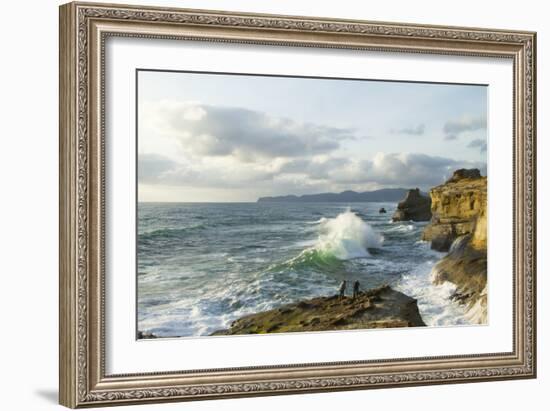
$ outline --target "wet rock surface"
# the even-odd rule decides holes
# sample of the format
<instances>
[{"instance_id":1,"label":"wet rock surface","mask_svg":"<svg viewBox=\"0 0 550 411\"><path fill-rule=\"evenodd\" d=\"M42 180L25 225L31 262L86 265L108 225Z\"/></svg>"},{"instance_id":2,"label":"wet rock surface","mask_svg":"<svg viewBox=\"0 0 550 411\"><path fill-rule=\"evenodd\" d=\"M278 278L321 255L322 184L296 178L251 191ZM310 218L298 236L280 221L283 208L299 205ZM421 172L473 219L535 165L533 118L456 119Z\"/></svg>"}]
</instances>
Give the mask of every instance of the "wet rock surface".
<instances>
[{"instance_id":1,"label":"wet rock surface","mask_svg":"<svg viewBox=\"0 0 550 411\"><path fill-rule=\"evenodd\" d=\"M436 284L441 284L448 281L456 285L456 290L452 298L467 307L469 320L474 323L485 323L487 318L487 294L486 290L487 280L487 255L486 250L478 249L472 246L472 235L466 235L455 240L448 254L439 261L434 267L432 271L432 281Z\"/></svg>"},{"instance_id":2,"label":"wet rock surface","mask_svg":"<svg viewBox=\"0 0 550 411\"><path fill-rule=\"evenodd\" d=\"M137 339L152 339L159 338L154 333L150 332L142 331L138 331L137 334Z\"/></svg>"},{"instance_id":3,"label":"wet rock surface","mask_svg":"<svg viewBox=\"0 0 550 411\"><path fill-rule=\"evenodd\" d=\"M416 300L387 286L360 292L356 298L347 296L342 298L337 295L325 297L319 297L290 304L271 310L246 316L234 321L229 329L216 331L212 335L262 334L269 333L317 331L380 328L412 327L425 325L419 313Z\"/></svg>"},{"instance_id":4,"label":"wet rock surface","mask_svg":"<svg viewBox=\"0 0 550 411\"><path fill-rule=\"evenodd\" d=\"M487 210L487 178L481 176L478 169L462 169L456 171L446 183L430 190L430 196L432 200L432 218L430 224L423 231L422 240L431 241L431 247L436 250L449 252L434 267L432 271L432 279L435 284L441 284L447 281L453 283L456 287L456 291L452 297L456 301L467 306L467 317L471 322L481 324L487 322Z\"/></svg>"}]
</instances>

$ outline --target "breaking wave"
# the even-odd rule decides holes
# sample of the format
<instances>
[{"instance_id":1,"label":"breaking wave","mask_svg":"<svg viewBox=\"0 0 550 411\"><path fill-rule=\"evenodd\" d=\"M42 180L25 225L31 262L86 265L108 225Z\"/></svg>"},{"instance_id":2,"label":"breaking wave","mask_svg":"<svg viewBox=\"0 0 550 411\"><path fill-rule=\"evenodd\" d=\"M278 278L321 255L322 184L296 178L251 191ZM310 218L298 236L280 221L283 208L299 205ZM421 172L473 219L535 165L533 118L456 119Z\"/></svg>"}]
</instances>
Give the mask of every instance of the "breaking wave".
<instances>
[{"instance_id":1,"label":"breaking wave","mask_svg":"<svg viewBox=\"0 0 550 411\"><path fill-rule=\"evenodd\" d=\"M333 218L323 218L316 222L319 226L319 234L316 241L310 242L311 246L302 251L299 255L281 264L277 264L270 267L269 271L279 271L285 269L295 270L305 268L309 268L329 272L337 272L342 271L344 261L359 258L366 258L371 257L368 249L379 248L383 245L383 237L374 229L349 209Z\"/></svg>"},{"instance_id":2,"label":"breaking wave","mask_svg":"<svg viewBox=\"0 0 550 411\"><path fill-rule=\"evenodd\" d=\"M349 209L334 218L323 219L320 223L320 233L314 248L321 253L329 255L341 260L346 260L370 256L368 248L381 248L383 241L383 237L368 224L353 212Z\"/></svg>"}]
</instances>

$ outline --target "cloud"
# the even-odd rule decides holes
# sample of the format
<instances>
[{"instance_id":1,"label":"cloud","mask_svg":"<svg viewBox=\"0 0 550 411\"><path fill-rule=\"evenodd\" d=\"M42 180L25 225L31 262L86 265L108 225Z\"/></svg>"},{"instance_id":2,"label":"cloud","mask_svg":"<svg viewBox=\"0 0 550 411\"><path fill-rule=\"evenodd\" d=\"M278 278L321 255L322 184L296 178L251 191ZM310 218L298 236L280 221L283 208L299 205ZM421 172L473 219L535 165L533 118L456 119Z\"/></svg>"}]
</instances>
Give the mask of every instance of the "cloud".
<instances>
[{"instance_id":1,"label":"cloud","mask_svg":"<svg viewBox=\"0 0 550 411\"><path fill-rule=\"evenodd\" d=\"M367 186L372 187L420 187L427 189L439 184L449 178L456 169L463 168L479 168L482 173L486 173L486 164L482 162L466 161L459 161L444 157L434 156L418 153L383 153L379 152L371 160L361 160L338 158L322 161L309 161L304 159L293 162L282 167L280 172L302 174L311 180L326 179L327 184L338 187L343 190Z\"/></svg>"},{"instance_id":2,"label":"cloud","mask_svg":"<svg viewBox=\"0 0 550 411\"><path fill-rule=\"evenodd\" d=\"M420 187L426 189L442 183L451 175L454 170L461 168L479 168L484 174L486 171L486 163L467 161L459 161L448 158L417 153L378 153L373 159L367 172L366 177L374 180L381 186L387 186Z\"/></svg>"},{"instance_id":3,"label":"cloud","mask_svg":"<svg viewBox=\"0 0 550 411\"><path fill-rule=\"evenodd\" d=\"M153 179L157 179L165 173L175 167L177 163L170 159L166 157L160 155L154 154L140 154L138 157L138 177L140 181L142 180L147 181Z\"/></svg>"},{"instance_id":4,"label":"cloud","mask_svg":"<svg viewBox=\"0 0 550 411\"><path fill-rule=\"evenodd\" d=\"M141 183L154 184L158 183L163 184L177 184L181 182L191 182L195 181L197 177L197 173L190 168L183 164L161 155L153 154L139 154L138 159L138 181Z\"/></svg>"},{"instance_id":5,"label":"cloud","mask_svg":"<svg viewBox=\"0 0 550 411\"><path fill-rule=\"evenodd\" d=\"M458 160L418 153L394 153L380 152L369 158L347 154L351 148L346 142L361 139L353 129L332 127L271 116L262 112L235 107L214 106L191 102L176 102L166 100L154 103L140 104L140 153L138 159L138 180L140 185L161 186L169 190L176 188L223 191L224 189L241 190L241 197L253 201L258 194L269 195L302 194L328 191L333 192L348 190L362 191L385 187L419 187L425 190L441 183L459 168L479 168L485 173L486 163ZM463 120L447 124L447 138L454 139L464 130L476 128L481 122ZM419 135L425 133L425 124L397 130L400 134ZM469 146L483 148L482 144L472 140Z\"/></svg>"},{"instance_id":6,"label":"cloud","mask_svg":"<svg viewBox=\"0 0 550 411\"><path fill-rule=\"evenodd\" d=\"M138 154L138 183L143 184L170 186L183 186L200 188L204 187L215 188L230 188L247 187L260 182L264 185L267 180L272 180L278 172L276 162L263 165L257 165L253 163L241 163L228 159L215 160L206 164L199 161L175 161L165 156L153 154Z\"/></svg>"},{"instance_id":7,"label":"cloud","mask_svg":"<svg viewBox=\"0 0 550 411\"><path fill-rule=\"evenodd\" d=\"M198 156L212 156L216 157L231 156L246 162L277 158L287 158L318 155L332 152L338 149L342 140L357 139L352 129L339 128L295 121L285 118L274 117L262 112L242 108L205 105L193 102L160 101L162 102L144 104L140 115L145 125L151 132L176 138L186 152Z\"/></svg>"},{"instance_id":8,"label":"cloud","mask_svg":"<svg viewBox=\"0 0 550 411\"><path fill-rule=\"evenodd\" d=\"M470 116L465 116L461 118L454 120L450 120L445 123L443 127L443 131L445 135L444 139L449 141L450 140L456 140L462 133L469 132L486 129L487 125L487 121L485 116L480 116L476 117Z\"/></svg>"},{"instance_id":9,"label":"cloud","mask_svg":"<svg viewBox=\"0 0 550 411\"><path fill-rule=\"evenodd\" d=\"M420 124L415 127L407 127L400 129L392 129L391 132L394 133L404 134L413 135L420 136L418 135L423 135L425 132L425 124Z\"/></svg>"},{"instance_id":10,"label":"cloud","mask_svg":"<svg viewBox=\"0 0 550 411\"><path fill-rule=\"evenodd\" d=\"M285 163L279 168L278 172L282 174L292 174L307 175L310 180L328 180L332 178L336 172L346 169L352 163L349 159L336 157L334 158L318 158L308 159L304 158L298 159L294 159Z\"/></svg>"},{"instance_id":11,"label":"cloud","mask_svg":"<svg viewBox=\"0 0 550 411\"><path fill-rule=\"evenodd\" d=\"M480 152L482 153L487 151L487 144L486 140L482 139L474 139L466 146L469 148L479 148Z\"/></svg>"},{"instance_id":12,"label":"cloud","mask_svg":"<svg viewBox=\"0 0 550 411\"><path fill-rule=\"evenodd\" d=\"M255 191L269 189L270 195L300 194L329 191L337 192L351 189L361 191L385 187L419 187L425 190L442 183L458 168L478 168L486 175L486 164L481 162L459 161L447 158L416 153L377 153L372 159L366 160L323 157L275 160L261 164L237 162L231 159L222 159L217 163L206 166L201 163L180 163L159 155L139 154L139 184L157 184L165 186L179 186L197 188L230 188L251 190Z\"/></svg>"},{"instance_id":13,"label":"cloud","mask_svg":"<svg viewBox=\"0 0 550 411\"><path fill-rule=\"evenodd\" d=\"M473 131L486 128L486 117L464 117L458 120L452 120L445 123L444 128L444 132L449 133L453 133L458 134L465 131Z\"/></svg>"}]
</instances>

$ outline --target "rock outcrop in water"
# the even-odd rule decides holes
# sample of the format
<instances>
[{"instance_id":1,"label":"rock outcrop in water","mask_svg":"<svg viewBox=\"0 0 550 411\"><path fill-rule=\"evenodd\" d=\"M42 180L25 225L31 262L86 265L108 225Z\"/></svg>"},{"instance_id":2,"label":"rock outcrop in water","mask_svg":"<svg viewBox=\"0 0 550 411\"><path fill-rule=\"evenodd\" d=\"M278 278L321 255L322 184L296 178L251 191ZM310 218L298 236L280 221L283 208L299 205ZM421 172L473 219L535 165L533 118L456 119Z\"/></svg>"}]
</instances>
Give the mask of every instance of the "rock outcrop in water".
<instances>
[{"instance_id":1,"label":"rock outcrop in water","mask_svg":"<svg viewBox=\"0 0 550 411\"><path fill-rule=\"evenodd\" d=\"M291 332L381 328L412 327L425 325L419 313L416 300L387 286L383 286L378 288L362 292L354 299L350 297L340 298L336 295L327 297L319 297L290 304L271 310L246 316L234 321L229 329L217 331L211 335L257 334Z\"/></svg>"},{"instance_id":2,"label":"rock outcrop in water","mask_svg":"<svg viewBox=\"0 0 550 411\"><path fill-rule=\"evenodd\" d=\"M408 191L404 199L398 203L397 209L392 218L393 221L429 221L431 218L431 199L428 197L421 194L419 189L417 188Z\"/></svg>"},{"instance_id":3,"label":"rock outcrop in water","mask_svg":"<svg viewBox=\"0 0 550 411\"><path fill-rule=\"evenodd\" d=\"M429 190L432 201L432 220L423 233L423 239L431 242L432 248L441 251L450 251L434 267L432 271L432 280L436 285L448 281L456 285L456 291L453 298L467 306L469 321L476 323L486 323L487 317L487 223L486 219L487 197L487 178L480 175L479 170L475 169L469 170L462 169L456 171L446 183Z\"/></svg>"}]
</instances>

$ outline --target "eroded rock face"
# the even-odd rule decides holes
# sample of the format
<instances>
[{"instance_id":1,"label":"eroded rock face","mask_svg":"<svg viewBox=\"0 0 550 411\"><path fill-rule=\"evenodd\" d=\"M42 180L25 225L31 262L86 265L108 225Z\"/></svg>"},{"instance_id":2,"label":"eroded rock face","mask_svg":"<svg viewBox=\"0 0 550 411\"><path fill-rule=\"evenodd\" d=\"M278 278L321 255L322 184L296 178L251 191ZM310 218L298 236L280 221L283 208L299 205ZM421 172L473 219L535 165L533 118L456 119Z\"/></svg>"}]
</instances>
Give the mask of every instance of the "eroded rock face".
<instances>
[{"instance_id":1,"label":"eroded rock face","mask_svg":"<svg viewBox=\"0 0 550 411\"><path fill-rule=\"evenodd\" d=\"M432 280L436 285L448 281L456 285L454 299L466 305L468 310L467 317L472 322L482 324L487 322L487 222L486 218L487 208L487 178L480 175L479 170L475 169L469 170L462 169L456 171L447 182L430 190L430 196L432 200L432 218L430 224L423 230L423 239L431 242L431 248L441 251L450 251L434 267L432 271Z\"/></svg>"},{"instance_id":2,"label":"eroded rock face","mask_svg":"<svg viewBox=\"0 0 550 411\"><path fill-rule=\"evenodd\" d=\"M441 251L448 251L454 240L461 236L475 233L473 240L478 248L486 247L486 221L485 217L487 197L487 177L481 177L478 169L468 170L461 169L455 172L447 182L430 190L432 222L424 229L422 240L431 241L432 248Z\"/></svg>"},{"instance_id":3,"label":"eroded rock face","mask_svg":"<svg viewBox=\"0 0 550 411\"><path fill-rule=\"evenodd\" d=\"M474 323L482 324L486 322L487 314L487 295L486 291L487 279L487 256L486 249L476 249L472 244L473 234L458 237L453 243L449 253L438 262L432 270L432 281L436 284L441 284L448 281L456 285L456 290L452 298L467 306L469 320Z\"/></svg>"},{"instance_id":4,"label":"eroded rock face","mask_svg":"<svg viewBox=\"0 0 550 411\"><path fill-rule=\"evenodd\" d=\"M319 297L286 305L275 309L246 316L234 321L229 329L217 331L211 335L256 334L290 332L380 328L411 327L425 325L419 313L416 300L387 286L362 292L354 299L350 297L340 298L336 295L328 297Z\"/></svg>"},{"instance_id":5,"label":"eroded rock face","mask_svg":"<svg viewBox=\"0 0 550 411\"><path fill-rule=\"evenodd\" d=\"M404 199L398 203L397 209L392 218L393 221L429 221L432 215L431 210L431 200L428 196L423 196L418 188L409 190Z\"/></svg>"}]
</instances>

